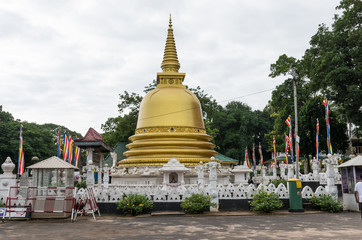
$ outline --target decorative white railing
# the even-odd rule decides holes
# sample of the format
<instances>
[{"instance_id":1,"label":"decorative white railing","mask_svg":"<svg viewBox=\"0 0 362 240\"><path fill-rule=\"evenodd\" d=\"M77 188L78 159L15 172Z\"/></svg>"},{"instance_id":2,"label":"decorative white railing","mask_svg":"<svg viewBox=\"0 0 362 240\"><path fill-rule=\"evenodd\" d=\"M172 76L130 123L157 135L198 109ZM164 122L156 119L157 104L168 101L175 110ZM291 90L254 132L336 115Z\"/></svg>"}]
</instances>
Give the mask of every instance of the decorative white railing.
<instances>
[{"instance_id":1,"label":"decorative white railing","mask_svg":"<svg viewBox=\"0 0 362 240\"><path fill-rule=\"evenodd\" d=\"M135 193L146 195L149 199L155 202L179 202L192 194L201 193L209 195L210 191L209 186L206 186L202 189L198 189L197 185L189 185L174 187L150 186L114 186L110 185L109 188L95 188L95 195L98 202L107 202L109 203L121 201L123 195ZM278 194L280 199L289 199L289 193L287 187L283 184L281 184L277 187L273 184L266 185L260 184L257 188L252 184L248 186L228 184L230 185L217 185L219 199L252 199L254 195L258 193L262 188L269 193L274 193ZM322 185L318 187L315 192L308 186L307 186L302 189L302 198L309 199L313 196L319 196L327 193ZM85 196L85 189L78 189L76 196L77 200Z\"/></svg>"}]
</instances>

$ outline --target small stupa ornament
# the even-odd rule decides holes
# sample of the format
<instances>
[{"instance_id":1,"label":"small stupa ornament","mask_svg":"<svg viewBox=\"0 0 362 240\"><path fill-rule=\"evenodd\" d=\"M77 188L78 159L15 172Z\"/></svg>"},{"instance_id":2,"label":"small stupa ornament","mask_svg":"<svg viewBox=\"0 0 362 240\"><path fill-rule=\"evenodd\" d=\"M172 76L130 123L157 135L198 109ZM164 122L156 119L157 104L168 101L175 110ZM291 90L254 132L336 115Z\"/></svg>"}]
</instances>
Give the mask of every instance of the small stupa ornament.
<instances>
[{"instance_id":1,"label":"small stupa ornament","mask_svg":"<svg viewBox=\"0 0 362 240\"><path fill-rule=\"evenodd\" d=\"M12 161L10 157L7 157L5 161L1 166L2 169L4 173L4 175L8 176L13 175L13 171L15 167L15 165Z\"/></svg>"}]
</instances>

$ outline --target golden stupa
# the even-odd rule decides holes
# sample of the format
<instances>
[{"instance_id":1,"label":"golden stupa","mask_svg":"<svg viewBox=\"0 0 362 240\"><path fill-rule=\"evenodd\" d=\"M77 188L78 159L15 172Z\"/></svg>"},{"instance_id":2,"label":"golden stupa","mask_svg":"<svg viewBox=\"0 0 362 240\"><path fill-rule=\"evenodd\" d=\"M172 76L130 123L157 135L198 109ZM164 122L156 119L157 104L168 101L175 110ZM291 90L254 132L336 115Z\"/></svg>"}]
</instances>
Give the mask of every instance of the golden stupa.
<instances>
[{"instance_id":1,"label":"golden stupa","mask_svg":"<svg viewBox=\"0 0 362 240\"><path fill-rule=\"evenodd\" d=\"M163 72L157 74L157 88L149 92L143 99L140 106L137 127L134 135L128 139L132 142L126 146L129 150L124 153L127 158L119 162L119 166L129 167L132 166L160 166L166 163L174 156L178 161L186 165L198 165L200 161L208 162L211 157L217 154L213 149L215 145L209 142L213 138L206 133L202 116L202 111L200 103L197 97L182 84L185 77L185 73L179 73L180 64L178 60L172 26L171 16L170 18L168 31L163 60L161 66Z\"/></svg>"}]
</instances>

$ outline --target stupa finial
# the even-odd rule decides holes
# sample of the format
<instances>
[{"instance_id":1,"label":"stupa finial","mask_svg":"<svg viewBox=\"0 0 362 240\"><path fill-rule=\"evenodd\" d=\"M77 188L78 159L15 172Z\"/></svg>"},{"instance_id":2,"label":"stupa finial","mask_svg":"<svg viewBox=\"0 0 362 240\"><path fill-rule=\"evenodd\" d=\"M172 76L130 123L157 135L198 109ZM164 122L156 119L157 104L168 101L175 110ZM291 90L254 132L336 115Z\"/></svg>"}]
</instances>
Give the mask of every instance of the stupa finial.
<instances>
[{"instance_id":1,"label":"stupa finial","mask_svg":"<svg viewBox=\"0 0 362 240\"><path fill-rule=\"evenodd\" d=\"M161 66L163 72L178 72L179 68L180 68L180 64L178 60L175 42L173 33L172 24L171 14L170 13L169 25L167 38L165 48L163 60Z\"/></svg>"}]
</instances>

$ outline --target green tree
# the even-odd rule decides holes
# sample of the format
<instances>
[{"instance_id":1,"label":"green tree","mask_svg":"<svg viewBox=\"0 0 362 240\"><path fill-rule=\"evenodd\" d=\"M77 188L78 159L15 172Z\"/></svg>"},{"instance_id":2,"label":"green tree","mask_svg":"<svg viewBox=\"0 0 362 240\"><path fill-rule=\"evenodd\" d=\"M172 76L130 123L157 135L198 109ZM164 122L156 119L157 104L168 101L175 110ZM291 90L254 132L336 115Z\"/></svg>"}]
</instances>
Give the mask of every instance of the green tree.
<instances>
[{"instance_id":1,"label":"green tree","mask_svg":"<svg viewBox=\"0 0 362 240\"><path fill-rule=\"evenodd\" d=\"M326 132L324 106L322 105L323 97L319 92L315 90L313 82L308 80L304 62L297 60L293 57L289 57L284 54L280 56L276 63L272 64L270 76L275 77L282 75L288 75L294 70L297 74L296 78L297 90L298 120L298 127L300 139L300 155L308 158L309 154L315 156L316 152L315 146L316 126L316 120L319 119L320 123L320 150L328 150L322 139L326 139ZM292 125L292 131L294 132L295 121L294 116L294 105L293 78L288 78L272 92L272 98L269 103L274 121L274 128L268 135L270 143L273 135L277 137L277 145L278 151L284 151L285 145L284 135L289 131L285 121L289 115L291 115ZM339 151L344 152L347 146L346 124L342 119L337 116L337 112L332 103L330 113L331 133L332 145L335 152Z\"/></svg>"},{"instance_id":2,"label":"green tree","mask_svg":"<svg viewBox=\"0 0 362 240\"><path fill-rule=\"evenodd\" d=\"M39 125L35 123L23 122L19 120L15 120L11 113L3 111L0 105L0 165L4 162L7 157L10 157L16 165L18 164L20 127L22 124L23 136L23 147L25 163L25 167L35 163L30 160L36 155L41 161L52 156L56 156L58 151L56 142L57 134L57 125L53 124L49 124ZM62 126L62 131L66 131L73 136L81 136L80 134L72 131Z\"/></svg>"},{"instance_id":3,"label":"green tree","mask_svg":"<svg viewBox=\"0 0 362 240\"><path fill-rule=\"evenodd\" d=\"M254 111L247 105L241 102L236 101L232 101L223 108L218 111L215 115L214 122L216 128L219 129L219 134L215 140L217 145L220 147L219 152L236 159L241 159L244 155L245 147L248 147L249 153L254 143L255 146L256 156L258 156L258 146L260 141L262 146L264 159L269 159L271 154L266 151L269 148L267 140L265 138L265 134L270 132L273 125L267 108L262 111L258 110Z\"/></svg>"},{"instance_id":4,"label":"green tree","mask_svg":"<svg viewBox=\"0 0 362 240\"><path fill-rule=\"evenodd\" d=\"M347 122L352 123L356 126L356 132L361 136L362 124L362 61L362 2L358 0L342 0L336 8L342 11L342 15L335 15L333 24L331 30L323 24L320 25L318 31L311 39L310 44L310 48L306 50L302 60L308 77L311 81L314 91L320 91L328 95L329 99L333 101Z\"/></svg>"}]
</instances>

